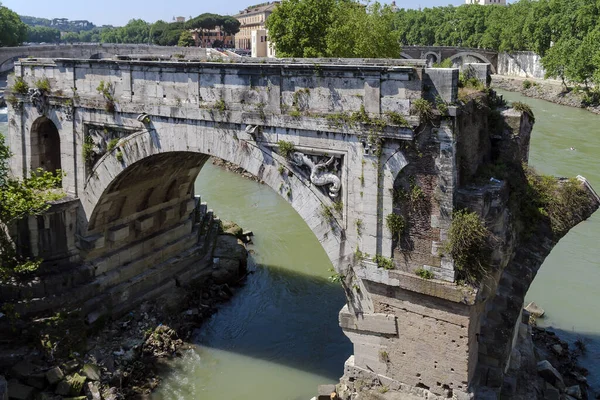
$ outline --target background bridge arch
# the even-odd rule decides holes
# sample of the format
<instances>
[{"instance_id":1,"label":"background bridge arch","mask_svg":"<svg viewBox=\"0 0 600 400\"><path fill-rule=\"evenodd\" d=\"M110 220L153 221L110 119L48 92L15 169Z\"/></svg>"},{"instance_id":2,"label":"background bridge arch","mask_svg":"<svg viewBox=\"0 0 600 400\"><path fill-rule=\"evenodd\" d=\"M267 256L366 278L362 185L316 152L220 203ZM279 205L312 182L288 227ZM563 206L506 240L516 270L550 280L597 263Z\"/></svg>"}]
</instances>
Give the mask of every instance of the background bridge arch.
<instances>
[{"instance_id":1,"label":"background bridge arch","mask_svg":"<svg viewBox=\"0 0 600 400\"><path fill-rule=\"evenodd\" d=\"M323 217L323 207L331 207L332 201L303 176L292 169L285 160L271 148L259 146L249 140L237 137L234 133L201 128L191 129L183 125L168 134L160 134L153 129L135 133L121 140L118 146L99 160L86 183L82 202L88 221L88 235L98 234L111 229L130 219L143 219L144 210L167 206L177 212L189 214L195 180L202 167L210 156L223 159L239 166L256 176L278 193L299 213L321 243L333 265L338 268L345 257L354 252L350 247L346 250L346 242L340 221Z\"/></svg>"},{"instance_id":2,"label":"background bridge arch","mask_svg":"<svg viewBox=\"0 0 600 400\"><path fill-rule=\"evenodd\" d=\"M485 56L479 53L473 52L460 52L450 57L451 61L456 64L457 60L462 60L463 63L468 61L465 57L471 57L477 60L482 63L486 63L490 64L493 75L496 73L496 68L492 62Z\"/></svg>"}]
</instances>

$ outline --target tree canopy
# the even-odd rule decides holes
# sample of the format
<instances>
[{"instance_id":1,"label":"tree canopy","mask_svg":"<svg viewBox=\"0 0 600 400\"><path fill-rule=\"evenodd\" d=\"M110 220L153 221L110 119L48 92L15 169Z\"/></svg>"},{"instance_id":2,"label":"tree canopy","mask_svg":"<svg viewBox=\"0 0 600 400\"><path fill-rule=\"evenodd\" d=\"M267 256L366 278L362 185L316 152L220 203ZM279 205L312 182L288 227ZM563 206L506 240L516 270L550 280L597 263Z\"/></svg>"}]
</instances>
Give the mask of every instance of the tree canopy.
<instances>
[{"instance_id":1,"label":"tree canopy","mask_svg":"<svg viewBox=\"0 0 600 400\"><path fill-rule=\"evenodd\" d=\"M400 47L410 45L467 47L509 52L520 51L533 51L542 56L542 62L549 76L586 84L592 81L600 85L600 0L520 0L506 6L494 5L485 6L471 5L436 7L419 10L413 9L400 9L394 12L391 8L375 3L365 6L356 0L283 0L267 20L270 38L274 43L279 55L285 57L399 57Z\"/></svg>"},{"instance_id":2,"label":"tree canopy","mask_svg":"<svg viewBox=\"0 0 600 400\"><path fill-rule=\"evenodd\" d=\"M28 30L28 42L39 42L56 43L60 42L61 38L61 34L59 29L42 26L37 26L35 27L30 27Z\"/></svg>"},{"instance_id":3,"label":"tree canopy","mask_svg":"<svg viewBox=\"0 0 600 400\"><path fill-rule=\"evenodd\" d=\"M16 13L6 7L2 6L0 2L0 47L11 46L17 46L27 40L28 32L28 28L26 24L24 24Z\"/></svg>"},{"instance_id":4,"label":"tree canopy","mask_svg":"<svg viewBox=\"0 0 600 400\"><path fill-rule=\"evenodd\" d=\"M374 57L387 58L400 56L399 36L395 26L393 8L376 3L366 6L352 0L283 0L269 17L267 23L270 39L274 42L279 55L285 57Z\"/></svg>"}]
</instances>

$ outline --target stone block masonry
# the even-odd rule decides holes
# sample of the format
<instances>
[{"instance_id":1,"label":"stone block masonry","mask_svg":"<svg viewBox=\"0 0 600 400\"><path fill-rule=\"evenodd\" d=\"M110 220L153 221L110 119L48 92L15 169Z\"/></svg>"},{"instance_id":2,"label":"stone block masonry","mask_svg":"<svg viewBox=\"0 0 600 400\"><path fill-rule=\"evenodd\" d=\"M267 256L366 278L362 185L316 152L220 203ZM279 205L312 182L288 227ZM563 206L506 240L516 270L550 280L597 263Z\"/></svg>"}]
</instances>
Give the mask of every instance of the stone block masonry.
<instances>
[{"instance_id":1,"label":"stone block masonry","mask_svg":"<svg viewBox=\"0 0 600 400\"><path fill-rule=\"evenodd\" d=\"M503 227L506 193L493 184L465 191L479 171L498 156L526 158L531 122L521 113L502 113L511 129L491 136L486 99L458 106L458 69L425 69L425 61L300 59L296 60L241 60L233 63L120 60L35 59L18 61L14 72L33 88L38 80L47 77L51 88L42 99L17 94L9 110L9 142L14 155L9 166L16 177L29 173L36 161L36 155L53 153L44 141L35 140L40 126L55 126L60 142L60 164L67 175L62 183L76 210L66 233L69 252L57 254L49 271L76 257L79 264L71 269L78 280L69 294L58 293L53 284L42 299L28 300L12 287L20 311L31 314L47 312L60 306L82 304L92 322L102 314L118 313L177 284L180 277L194 275L198 260L208 256L207 234L217 228L211 211L194 196L194 180L209 157L216 157L243 168L277 192L298 212L320 242L343 283L348 301L340 313L339 324L354 344L354 355L348 363L343 381L348 384L364 378L384 383L394 390L425 396L471 397L489 360L505 366L516 319L513 306L525 293L511 302L495 292L514 247L507 246L485 292L458 284L459 273L451 256L443 253L454 210L465 202ZM502 351L490 354L491 343L481 348L479 334L495 324L489 307L504 304L509 328L497 340ZM27 241L39 244L39 234L30 223ZM488 67L479 68L487 77Z\"/></svg>"}]
</instances>

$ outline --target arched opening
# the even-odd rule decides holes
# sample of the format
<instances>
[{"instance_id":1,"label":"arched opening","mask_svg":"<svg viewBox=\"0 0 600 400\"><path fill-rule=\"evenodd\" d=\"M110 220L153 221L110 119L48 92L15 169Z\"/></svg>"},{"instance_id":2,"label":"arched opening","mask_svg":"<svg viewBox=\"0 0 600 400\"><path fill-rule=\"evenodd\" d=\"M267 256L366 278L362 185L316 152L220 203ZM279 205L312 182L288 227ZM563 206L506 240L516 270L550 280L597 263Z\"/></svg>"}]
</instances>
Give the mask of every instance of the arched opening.
<instances>
[{"instance_id":1,"label":"arched opening","mask_svg":"<svg viewBox=\"0 0 600 400\"><path fill-rule=\"evenodd\" d=\"M429 52L425 55L426 63L427 61L427 66L431 68L433 65L439 62L437 54L433 52Z\"/></svg>"},{"instance_id":2,"label":"arched opening","mask_svg":"<svg viewBox=\"0 0 600 400\"><path fill-rule=\"evenodd\" d=\"M484 56L478 53L466 52L460 52L451 57L450 58L454 65L460 67L466 63L485 63L490 64L492 74L496 74L496 69L493 63L488 59Z\"/></svg>"},{"instance_id":3,"label":"arched opening","mask_svg":"<svg viewBox=\"0 0 600 400\"><path fill-rule=\"evenodd\" d=\"M45 117L41 117L33 123L31 130L31 169L34 170L40 168L46 171L55 172L61 168L61 155L60 136L56 125L49 119Z\"/></svg>"}]
</instances>

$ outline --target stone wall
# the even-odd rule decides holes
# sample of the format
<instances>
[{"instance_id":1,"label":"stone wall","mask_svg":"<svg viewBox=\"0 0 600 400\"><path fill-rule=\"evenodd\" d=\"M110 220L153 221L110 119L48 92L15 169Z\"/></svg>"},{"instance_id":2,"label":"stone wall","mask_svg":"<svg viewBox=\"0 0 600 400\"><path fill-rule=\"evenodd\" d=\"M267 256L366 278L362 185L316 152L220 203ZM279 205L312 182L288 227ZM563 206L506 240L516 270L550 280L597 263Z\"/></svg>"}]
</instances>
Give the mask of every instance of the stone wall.
<instances>
[{"instance_id":1,"label":"stone wall","mask_svg":"<svg viewBox=\"0 0 600 400\"><path fill-rule=\"evenodd\" d=\"M509 53L503 52L498 55L498 65L497 74L501 75L514 76L526 78L530 78L545 79L545 72L541 64L541 57L533 52L517 52Z\"/></svg>"}]
</instances>

